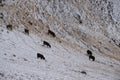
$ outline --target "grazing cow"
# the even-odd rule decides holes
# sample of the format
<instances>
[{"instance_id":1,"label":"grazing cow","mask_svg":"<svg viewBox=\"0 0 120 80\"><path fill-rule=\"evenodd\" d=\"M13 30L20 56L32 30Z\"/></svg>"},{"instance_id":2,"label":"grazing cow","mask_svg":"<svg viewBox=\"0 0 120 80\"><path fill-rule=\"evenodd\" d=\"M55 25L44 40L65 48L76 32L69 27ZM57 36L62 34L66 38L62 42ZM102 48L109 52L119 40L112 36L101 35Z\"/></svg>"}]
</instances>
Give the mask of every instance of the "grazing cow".
<instances>
[{"instance_id":1,"label":"grazing cow","mask_svg":"<svg viewBox=\"0 0 120 80\"><path fill-rule=\"evenodd\" d=\"M8 30L12 30L12 25L8 24L10 25L7 25L6 27Z\"/></svg>"},{"instance_id":2,"label":"grazing cow","mask_svg":"<svg viewBox=\"0 0 120 80\"><path fill-rule=\"evenodd\" d=\"M41 59L45 60L45 58L42 54L38 53L37 54L37 58L41 58Z\"/></svg>"},{"instance_id":3,"label":"grazing cow","mask_svg":"<svg viewBox=\"0 0 120 80\"><path fill-rule=\"evenodd\" d=\"M34 24L30 21L27 22L31 25Z\"/></svg>"},{"instance_id":4,"label":"grazing cow","mask_svg":"<svg viewBox=\"0 0 120 80\"><path fill-rule=\"evenodd\" d=\"M0 17L2 20L4 16L3 13L0 13Z\"/></svg>"},{"instance_id":5,"label":"grazing cow","mask_svg":"<svg viewBox=\"0 0 120 80\"><path fill-rule=\"evenodd\" d=\"M89 50L87 50L87 54L88 56L92 55L92 52Z\"/></svg>"},{"instance_id":6,"label":"grazing cow","mask_svg":"<svg viewBox=\"0 0 120 80\"><path fill-rule=\"evenodd\" d=\"M24 29L25 34L29 35L29 30L28 29Z\"/></svg>"},{"instance_id":7,"label":"grazing cow","mask_svg":"<svg viewBox=\"0 0 120 80\"><path fill-rule=\"evenodd\" d=\"M53 31L49 30L48 29L48 34L54 36L52 37L56 37L55 33Z\"/></svg>"},{"instance_id":8,"label":"grazing cow","mask_svg":"<svg viewBox=\"0 0 120 80\"><path fill-rule=\"evenodd\" d=\"M51 48L51 46L47 41L43 41L43 46L47 45L46 46L50 48Z\"/></svg>"},{"instance_id":9,"label":"grazing cow","mask_svg":"<svg viewBox=\"0 0 120 80\"><path fill-rule=\"evenodd\" d=\"M89 59L90 61L92 58L92 61L95 61L95 57L91 55L90 54Z\"/></svg>"},{"instance_id":10,"label":"grazing cow","mask_svg":"<svg viewBox=\"0 0 120 80\"><path fill-rule=\"evenodd\" d=\"M81 71L81 73L86 75L87 73L85 71Z\"/></svg>"}]
</instances>

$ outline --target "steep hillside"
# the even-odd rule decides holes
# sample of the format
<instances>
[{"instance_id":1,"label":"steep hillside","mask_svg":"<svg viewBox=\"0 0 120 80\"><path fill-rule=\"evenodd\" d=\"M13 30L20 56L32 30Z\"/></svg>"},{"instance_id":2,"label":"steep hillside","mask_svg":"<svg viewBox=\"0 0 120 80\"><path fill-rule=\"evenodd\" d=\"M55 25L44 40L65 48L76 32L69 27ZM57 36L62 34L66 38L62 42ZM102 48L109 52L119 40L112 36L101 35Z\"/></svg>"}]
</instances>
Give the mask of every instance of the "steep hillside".
<instances>
[{"instance_id":1,"label":"steep hillside","mask_svg":"<svg viewBox=\"0 0 120 80\"><path fill-rule=\"evenodd\" d=\"M93 80L118 80L120 79L119 74L120 76L120 68L119 70L120 65L119 61L116 60L109 57L104 56L100 54L96 54L94 51L93 54L95 57L95 61L91 61L86 54L87 54L85 49L73 45L71 45L75 47L70 47L67 43L62 41L61 43L58 42L48 36L41 36L39 37L35 35L29 35L29 36L21 32L15 30L11 31L7 30L1 26L0 29L0 80L88 80L86 79ZM51 48L50 48L46 46L42 46L43 44L43 40L47 40L51 45ZM45 60L37 59L37 53L41 53L45 58Z\"/></svg>"},{"instance_id":2,"label":"steep hillside","mask_svg":"<svg viewBox=\"0 0 120 80\"><path fill-rule=\"evenodd\" d=\"M120 64L120 14L120 1L118 0L60 0L1 0L0 3L0 80L89 80L87 79L94 80L120 80L120 68L119 70ZM87 51L88 49L92 51L95 57L95 61L91 61L87 55ZM37 59L37 53L41 53L45 56L46 60ZM44 41L50 42L51 48L45 47L47 46L42 46ZM55 37L48 35L48 30L55 32ZM12 30L6 27L11 25ZM25 28L30 33L26 33Z\"/></svg>"}]
</instances>

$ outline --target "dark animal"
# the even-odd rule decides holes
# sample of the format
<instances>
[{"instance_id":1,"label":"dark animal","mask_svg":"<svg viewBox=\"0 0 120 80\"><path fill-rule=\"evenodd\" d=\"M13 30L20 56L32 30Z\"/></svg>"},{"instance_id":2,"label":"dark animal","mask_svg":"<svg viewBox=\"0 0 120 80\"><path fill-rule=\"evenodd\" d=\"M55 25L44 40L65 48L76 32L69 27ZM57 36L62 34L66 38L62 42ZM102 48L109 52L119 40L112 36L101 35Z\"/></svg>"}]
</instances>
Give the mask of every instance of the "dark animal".
<instances>
[{"instance_id":1,"label":"dark animal","mask_svg":"<svg viewBox=\"0 0 120 80\"><path fill-rule=\"evenodd\" d=\"M29 30L28 29L24 29L25 34L28 34L29 36Z\"/></svg>"},{"instance_id":2,"label":"dark animal","mask_svg":"<svg viewBox=\"0 0 120 80\"><path fill-rule=\"evenodd\" d=\"M78 14L77 13L74 17L78 20L81 25L82 23L81 16Z\"/></svg>"},{"instance_id":3,"label":"dark animal","mask_svg":"<svg viewBox=\"0 0 120 80\"><path fill-rule=\"evenodd\" d=\"M45 58L42 54L38 53L37 54L37 58L41 58L41 59L45 60Z\"/></svg>"},{"instance_id":4,"label":"dark animal","mask_svg":"<svg viewBox=\"0 0 120 80\"><path fill-rule=\"evenodd\" d=\"M0 17L2 20L4 16L3 13L0 13Z\"/></svg>"},{"instance_id":5,"label":"dark animal","mask_svg":"<svg viewBox=\"0 0 120 80\"><path fill-rule=\"evenodd\" d=\"M31 25L34 24L30 21L27 22Z\"/></svg>"},{"instance_id":6,"label":"dark animal","mask_svg":"<svg viewBox=\"0 0 120 80\"><path fill-rule=\"evenodd\" d=\"M85 71L81 71L81 73L86 75L87 73Z\"/></svg>"},{"instance_id":7,"label":"dark animal","mask_svg":"<svg viewBox=\"0 0 120 80\"><path fill-rule=\"evenodd\" d=\"M2 3L2 0L0 0L0 3Z\"/></svg>"},{"instance_id":8,"label":"dark animal","mask_svg":"<svg viewBox=\"0 0 120 80\"><path fill-rule=\"evenodd\" d=\"M91 55L90 54L89 59L90 61L92 58L92 61L95 61L95 57Z\"/></svg>"},{"instance_id":9,"label":"dark animal","mask_svg":"<svg viewBox=\"0 0 120 80\"><path fill-rule=\"evenodd\" d=\"M43 41L43 46L47 45L46 46L50 48L51 48L51 46L47 41Z\"/></svg>"},{"instance_id":10,"label":"dark animal","mask_svg":"<svg viewBox=\"0 0 120 80\"><path fill-rule=\"evenodd\" d=\"M10 25L7 25L6 27L8 30L12 30L12 25L8 24Z\"/></svg>"},{"instance_id":11,"label":"dark animal","mask_svg":"<svg viewBox=\"0 0 120 80\"><path fill-rule=\"evenodd\" d=\"M49 30L48 29L48 34L54 36L52 37L56 37L55 33L53 31Z\"/></svg>"},{"instance_id":12,"label":"dark animal","mask_svg":"<svg viewBox=\"0 0 120 80\"><path fill-rule=\"evenodd\" d=\"M88 56L92 55L92 52L89 50L87 50L87 54Z\"/></svg>"}]
</instances>

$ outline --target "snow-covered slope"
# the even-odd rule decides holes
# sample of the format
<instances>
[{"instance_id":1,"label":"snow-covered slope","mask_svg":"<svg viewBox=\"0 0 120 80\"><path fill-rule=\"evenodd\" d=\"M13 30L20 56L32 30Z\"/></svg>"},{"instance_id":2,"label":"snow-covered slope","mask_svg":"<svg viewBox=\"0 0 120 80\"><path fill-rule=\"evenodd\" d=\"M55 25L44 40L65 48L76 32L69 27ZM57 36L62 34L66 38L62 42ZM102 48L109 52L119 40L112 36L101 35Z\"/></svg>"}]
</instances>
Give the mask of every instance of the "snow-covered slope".
<instances>
[{"instance_id":1,"label":"snow-covered slope","mask_svg":"<svg viewBox=\"0 0 120 80\"><path fill-rule=\"evenodd\" d=\"M0 80L120 80L120 14L119 16L120 10L119 6L120 0L1 0L0 3ZM86 51L90 49L95 57L95 61L90 61ZM40 53L44 55L46 60L37 59L37 53ZM56 36L55 38L47 34L47 32L49 29L53 31ZM43 46L43 41L47 41L51 44L51 48L45 47L47 46ZM9 30L5 27L10 24L14 30ZM29 35L25 34L24 29L29 29Z\"/></svg>"},{"instance_id":2,"label":"snow-covered slope","mask_svg":"<svg viewBox=\"0 0 120 80\"><path fill-rule=\"evenodd\" d=\"M82 48L77 49L76 50L77 46L73 48L67 45L67 43L63 42L60 43L54 40L48 36L42 37L44 36L39 37L31 34L29 36L23 33L16 30L10 31L5 28L4 29L1 25L0 30L0 80L89 80L119 80L120 78L120 68L119 70L120 65L119 61L115 60L105 56L98 54L94 54L96 59L94 62L89 60L88 56L86 56L86 50ZM48 40L52 47L51 48L45 47L47 46L42 46L42 41L44 40ZM37 59L37 53L40 53L44 55L46 60ZM84 71L86 72L86 74L81 72Z\"/></svg>"}]
</instances>

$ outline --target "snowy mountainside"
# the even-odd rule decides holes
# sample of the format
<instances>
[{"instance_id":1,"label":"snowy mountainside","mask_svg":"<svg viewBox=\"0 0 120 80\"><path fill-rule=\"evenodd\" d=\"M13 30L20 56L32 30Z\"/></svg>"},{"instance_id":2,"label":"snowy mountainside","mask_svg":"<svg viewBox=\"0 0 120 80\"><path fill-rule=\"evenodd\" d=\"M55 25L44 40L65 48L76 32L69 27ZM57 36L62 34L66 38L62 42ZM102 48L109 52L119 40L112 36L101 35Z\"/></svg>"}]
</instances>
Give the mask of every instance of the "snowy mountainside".
<instances>
[{"instance_id":1,"label":"snowy mountainside","mask_svg":"<svg viewBox=\"0 0 120 80\"><path fill-rule=\"evenodd\" d=\"M120 1L118 0L64 0L1 0L0 3L0 80L89 80L87 79L94 80L120 80L120 35L120 9L119 7ZM95 61L90 61L86 51L90 49L95 57ZM37 59L37 53L40 53L44 55L46 60ZM42 46L44 40L50 42L51 48L45 47L47 46ZM48 30L52 30L56 36L55 38L47 34ZM7 25L12 25L12 30L7 30ZM25 34L24 28L29 30L29 35Z\"/></svg>"},{"instance_id":2,"label":"snowy mountainside","mask_svg":"<svg viewBox=\"0 0 120 80\"><path fill-rule=\"evenodd\" d=\"M88 47L83 47L85 48L89 48L96 47L96 49L101 49L96 51L98 52L100 51L104 51L100 53L104 53L107 55L112 56L118 59L120 59L118 56L120 52L119 48L120 46L120 21L119 17L120 19L119 12L120 14L119 5L118 5L120 2L119 0L112 1L114 0L74 0L76 1L68 0L70 1L66 0L40 0L16 0L10 1L12 0L2 0L0 10L1 16L0 23L3 25L11 24L15 28L18 30L23 31L24 28L28 28L31 32L32 33L42 35L44 35L48 29L50 29L55 32L58 38L61 39L65 39L65 40L70 42L71 43L76 44L81 47L80 43L87 44ZM107 53L100 48L106 47L115 50L108 51L110 53ZM114 55L111 54L115 53L114 54Z\"/></svg>"},{"instance_id":3,"label":"snowy mountainside","mask_svg":"<svg viewBox=\"0 0 120 80\"><path fill-rule=\"evenodd\" d=\"M64 42L60 44L59 42L52 40L52 38L39 37L34 35L31 35L29 36L21 32L15 30L11 31L8 30L4 28L0 27L0 72L0 80L62 80L87 80L87 79L94 80L118 80L120 79L119 74L120 76L120 71L119 67L120 65L119 61L106 57L99 55L95 55L96 59L96 61L94 62L89 60L88 56L86 56L86 53L84 49L78 50L75 49L68 46L64 44ZM48 48L44 46L42 46L42 41L47 39L50 42L52 47L50 48ZM44 55L46 59L46 61L38 59L36 55L38 52ZM87 72L85 73L87 74L80 73L83 71Z\"/></svg>"}]
</instances>

